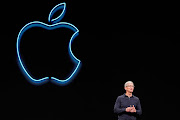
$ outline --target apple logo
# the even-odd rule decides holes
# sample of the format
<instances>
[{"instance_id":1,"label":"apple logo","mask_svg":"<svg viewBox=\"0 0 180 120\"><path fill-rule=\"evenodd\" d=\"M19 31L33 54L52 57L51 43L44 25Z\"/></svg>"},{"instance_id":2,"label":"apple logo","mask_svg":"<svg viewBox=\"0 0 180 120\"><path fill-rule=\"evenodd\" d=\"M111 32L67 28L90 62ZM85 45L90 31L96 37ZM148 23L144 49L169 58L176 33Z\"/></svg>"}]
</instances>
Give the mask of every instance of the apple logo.
<instances>
[{"instance_id":1,"label":"apple logo","mask_svg":"<svg viewBox=\"0 0 180 120\"><path fill-rule=\"evenodd\" d=\"M17 54L18 64L22 72L29 81L33 84L37 85L45 83L49 81L50 81L59 85L66 85L72 81L72 80L78 72L81 64L81 61L77 58L74 55L71 49L71 45L74 39L78 36L79 32L78 28L73 25L73 24L66 22L60 22L60 20L64 17L66 9L66 3L61 3L57 5L50 11L48 19L49 22L53 24L50 25L39 21L34 21L27 24L21 29L18 35L17 40L16 46ZM74 34L71 37L69 43L68 49L70 58L72 59L75 64L75 66L70 75L65 79L59 79L55 77L45 77L38 79L33 78L28 71L28 70L25 65L21 57L20 50L20 45L21 39L23 35L28 29L33 28L33 27L37 27L42 28L48 30L53 30L59 28L66 28L72 30ZM57 17L54 19L52 19L52 17L57 10L62 10L61 14Z\"/></svg>"}]
</instances>

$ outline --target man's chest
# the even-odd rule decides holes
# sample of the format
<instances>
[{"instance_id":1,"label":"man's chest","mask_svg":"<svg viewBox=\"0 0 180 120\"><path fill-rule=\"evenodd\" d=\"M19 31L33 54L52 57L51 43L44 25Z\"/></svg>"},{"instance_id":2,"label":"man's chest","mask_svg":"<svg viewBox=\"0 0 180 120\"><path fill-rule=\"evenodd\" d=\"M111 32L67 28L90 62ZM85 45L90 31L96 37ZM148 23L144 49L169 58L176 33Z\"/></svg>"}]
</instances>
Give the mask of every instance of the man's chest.
<instances>
[{"instance_id":1,"label":"man's chest","mask_svg":"<svg viewBox=\"0 0 180 120\"><path fill-rule=\"evenodd\" d=\"M137 102L137 100L133 98L125 97L126 98L122 98L120 101L120 107L125 108L132 106L131 107L134 105L135 108L137 105L138 100Z\"/></svg>"}]
</instances>

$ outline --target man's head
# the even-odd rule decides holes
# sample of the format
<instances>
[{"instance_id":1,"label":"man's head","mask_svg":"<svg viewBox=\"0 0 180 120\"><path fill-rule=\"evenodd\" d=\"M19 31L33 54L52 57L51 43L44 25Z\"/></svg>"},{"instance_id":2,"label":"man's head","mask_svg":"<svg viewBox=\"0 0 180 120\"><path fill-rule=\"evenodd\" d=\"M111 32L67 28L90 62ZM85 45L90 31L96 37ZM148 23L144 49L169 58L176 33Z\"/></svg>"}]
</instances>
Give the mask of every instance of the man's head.
<instances>
[{"instance_id":1,"label":"man's head","mask_svg":"<svg viewBox=\"0 0 180 120\"><path fill-rule=\"evenodd\" d=\"M134 83L131 81L127 81L124 85L124 90L125 88L126 92L132 93L134 90Z\"/></svg>"}]
</instances>

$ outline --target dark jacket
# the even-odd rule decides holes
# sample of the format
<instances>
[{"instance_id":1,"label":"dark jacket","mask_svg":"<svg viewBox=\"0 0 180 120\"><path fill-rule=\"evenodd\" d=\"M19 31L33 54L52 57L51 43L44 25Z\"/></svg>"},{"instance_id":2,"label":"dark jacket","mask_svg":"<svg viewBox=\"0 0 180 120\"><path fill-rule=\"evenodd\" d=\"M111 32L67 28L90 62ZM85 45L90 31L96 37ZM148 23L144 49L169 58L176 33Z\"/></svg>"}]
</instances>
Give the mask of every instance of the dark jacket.
<instances>
[{"instance_id":1,"label":"dark jacket","mask_svg":"<svg viewBox=\"0 0 180 120\"><path fill-rule=\"evenodd\" d=\"M129 98L129 97L124 94L120 96L119 95L114 106L114 112L118 114L118 120L136 120L137 116L142 114L141 106L139 98L133 95L133 96ZM126 112L126 108L134 105L135 109L136 109L136 113L134 113Z\"/></svg>"}]
</instances>

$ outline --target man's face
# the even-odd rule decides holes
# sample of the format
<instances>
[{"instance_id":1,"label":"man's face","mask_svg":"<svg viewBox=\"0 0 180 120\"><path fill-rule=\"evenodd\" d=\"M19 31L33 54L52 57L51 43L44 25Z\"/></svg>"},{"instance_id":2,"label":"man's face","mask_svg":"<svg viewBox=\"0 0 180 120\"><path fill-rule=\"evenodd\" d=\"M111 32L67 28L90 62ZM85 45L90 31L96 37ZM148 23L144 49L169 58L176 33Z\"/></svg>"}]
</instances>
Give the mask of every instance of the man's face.
<instances>
[{"instance_id":1,"label":"man's face","mask_svg":"<svg viewBox=\"0 0 180 120\"><path fill-rule=\"evenodd\" d=\"M132 83L128 83L126 87L125 86L125 90L131 93L134 91L134 84Z\"/></svg>"}]
</instances>

